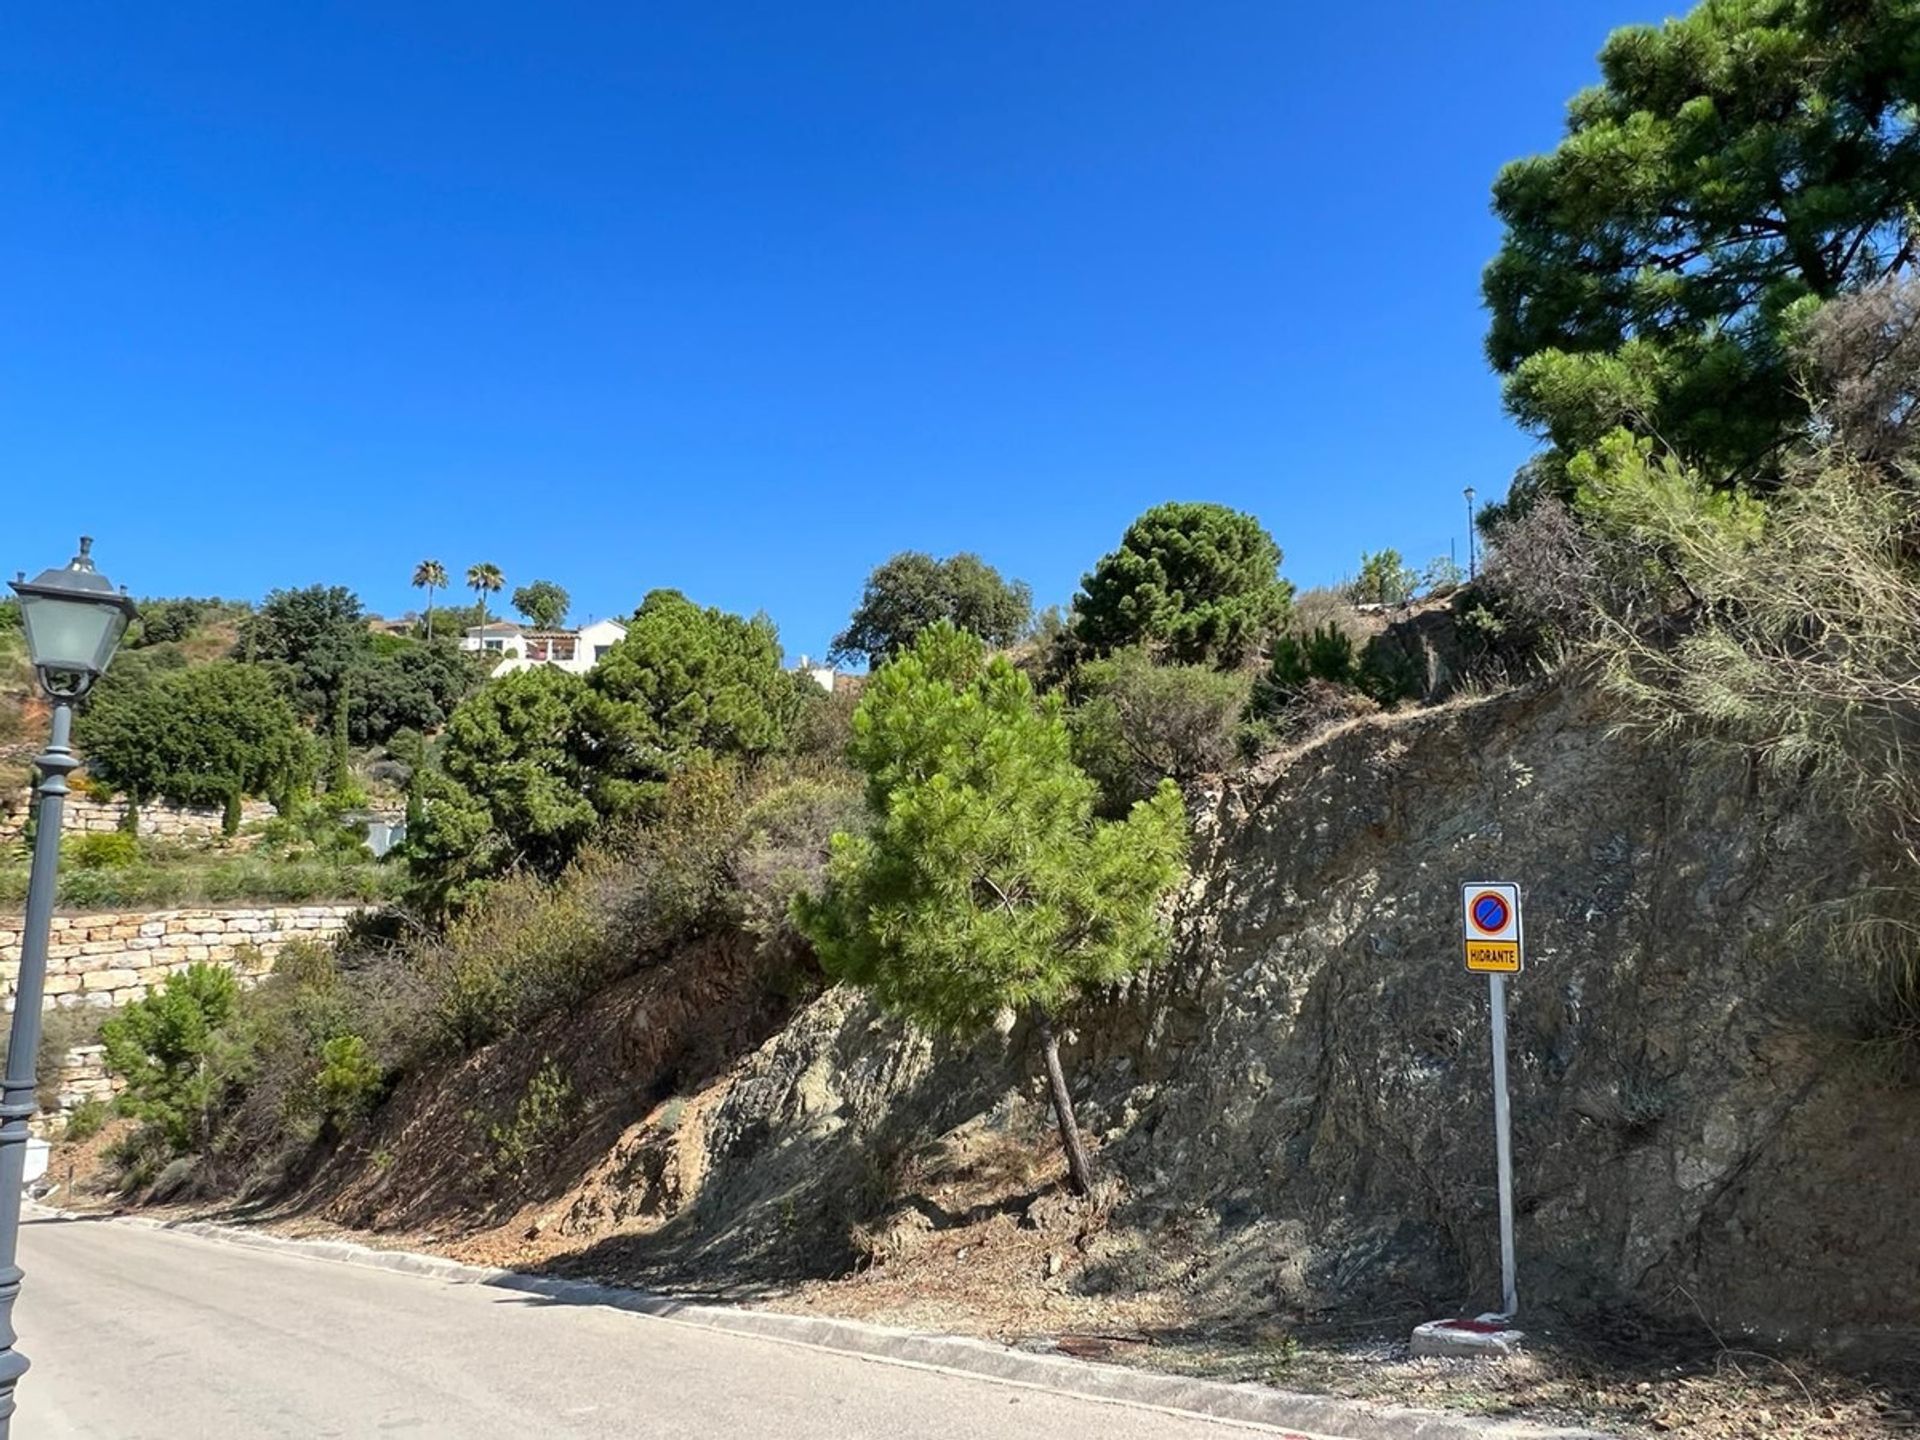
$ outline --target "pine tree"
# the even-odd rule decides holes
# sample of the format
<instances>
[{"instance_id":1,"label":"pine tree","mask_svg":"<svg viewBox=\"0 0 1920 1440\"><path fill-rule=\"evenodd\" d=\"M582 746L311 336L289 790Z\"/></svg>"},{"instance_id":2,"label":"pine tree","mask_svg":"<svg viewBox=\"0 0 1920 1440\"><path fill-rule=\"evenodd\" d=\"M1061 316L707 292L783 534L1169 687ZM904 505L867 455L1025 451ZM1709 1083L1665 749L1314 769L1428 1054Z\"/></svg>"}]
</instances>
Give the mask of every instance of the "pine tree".
<instances>
[{"instance_id":1,"label":"pine tree","mask_svg":"<svg viewBox=\"0 0 1920 1440\"><path fill-rule=\"evenodd\" d=\"M855 716L851 756L867 776L872 833L835 835L826 893L796 902L796 917L813 939L829 972L866 988L888 1009L961 1034L977 1033L1008 1012L1029 1017L1038 1036L1073 1190L1084 1195L1093 1182L1058 1048L1055 1023L1087 991L1125 978L1163 953L1167 939L1161 903L1183 874L1187 831L1179 791L1168 781L1120 822L1095 819L1096 785L1070 758L1068 729L1058 697L1036 700L1030 681L1002 656L988 662L982 642L943 622L923 632L910 651L878 672Z\"/></svg>"}]
</instances>

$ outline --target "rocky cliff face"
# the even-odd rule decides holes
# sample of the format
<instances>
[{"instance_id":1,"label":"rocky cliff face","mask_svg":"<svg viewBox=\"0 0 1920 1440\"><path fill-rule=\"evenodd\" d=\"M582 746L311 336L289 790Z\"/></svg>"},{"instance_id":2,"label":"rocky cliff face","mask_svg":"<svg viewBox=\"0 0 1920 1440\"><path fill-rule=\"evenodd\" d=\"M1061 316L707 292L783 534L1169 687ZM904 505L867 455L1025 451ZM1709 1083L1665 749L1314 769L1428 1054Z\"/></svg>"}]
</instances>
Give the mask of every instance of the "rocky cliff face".
<instances>
[{"instance_id":1,"label":"rocky cliff face","mask_svg":"<svg viewBox=\"0 0 1920 1440\"><path fill-rule=\"evenodd\" d=\"M1486 983L1460 964L1458 886L1468 879L1516 879L1524 888L1530 963L1510 988L1521 1299L1530 1315L1623 1307L1802 1337L1920 1323L1920 1244L1909 1218L1920 1181L1920 1094L1874 1085L1838 1036L1858 981L1818 943L1820 907L1863 883L1845 825L1798 792L1621 736L1590 694L1566 685L1353 722L1202 801L1192 883L1179 903L1172 961L1076 1017L1067 1044L1079 1102L1112 1192L1078 1213L1049 1184L1050 1140L1033 1046L1022 1030L965 1044L912 1032L846 990L794 993L790 965L737 935L662 961L580 1008L403 1087L367 1143L334 1158L308 1197L351 1225L457 1234L474 1258L574 1268L739 1295L879 1262L913 1285L916 1249L944 1268L994 1225L1002 1253L1027 1234L1046 1277L1073 1292L1200 1326L1324 1316L1395 1323L1439 1306L1489 1307L1498 1295ZM509 1187L481 1182L488 1135L548 1058L564 1060L577 1105L541 1169Z\"/></svg>"},{"instance_id":2,"label":"rocky cliff face","mask_svg":"<svg viewBox=\"0 0 1920 1440\"><path fill-rule=\"evenodd\" d=\"M1086 1114L1121 1193L1078 1283L1114 1289L1177 1285L1202 1319L1492 1301L1497 1292L1486 985L1459 962L1458 887L1466 879L1516 879L1524 887L1530 963L1510 989L1522 1304L1568 1312L1620 1303L1786 1333L1920 1322L1920 1247L1909 1218L1920 1175L1920 1096L1874 1086L1835 1039L1833 994L1851 984L1798 923L1859 883L1842 825L1797 794L1619 736L1591 698L1562 687L1358 722L1208 799L1172 964L1082 1017L1072 1050ZM962 1046L913 1035L837 990L815 1001L731 1072L700 1107L701 1184L659 1229L617 1243L643 1269L691 1256L740 1282L848 1263L848 1226L885 1224L891 1161L925 1135L1006 1124L1039 1096L1023 1034Z\"/></svg>"}]
</instances>

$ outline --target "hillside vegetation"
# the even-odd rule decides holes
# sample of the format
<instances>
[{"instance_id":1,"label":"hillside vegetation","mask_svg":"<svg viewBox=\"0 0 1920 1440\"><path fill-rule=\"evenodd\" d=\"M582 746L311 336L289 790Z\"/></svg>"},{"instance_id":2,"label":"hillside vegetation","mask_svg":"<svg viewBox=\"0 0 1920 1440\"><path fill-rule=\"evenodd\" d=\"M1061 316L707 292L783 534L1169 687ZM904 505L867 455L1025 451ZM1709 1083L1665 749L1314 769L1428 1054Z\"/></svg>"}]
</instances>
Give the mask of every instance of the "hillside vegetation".
<instances>
[{"instance_id":1,"label":"hillside vegetation","mask_svg":"<svg viewBox=\"0 0 1920 1440\"><path fill-rule=\"evenodd\" d=\"M273 796L290 843L334 856L341 816L384 788L410 816L386 906L334 949L299 948L250 993L187 975L113 1022L108 1043L130 1085L112 1180L138 1195L224 1200L448 1243L469 1254L1030 1336L1074 1326L1194 1348L1208 1334L1281 1347L1340 1329L1385 1330L1494 1292L1481 994L1449 961L1462 879L1521 875L1535 954L1514 995L1521 1262L1530 1314L1663 1337L1703 1381L1736 1334L1867 1336L1920 1323L1920 1251L1902 1221L1920 1164L1920 803L1906 746L1919 727L1920 283L1912 275L1920 14L1910 3L1712 2L1681 20L1617 33L1558 150L1503 171L1495 198L1507 235L1487 278L1493 358L1544 450L1482 521L1487 561L1470 581L1381 548L1340 588L1296 593L1259 518L1208 502L1155 505L1094 560L1067 610L1033 617L1029 590L974 556L895 555L870 574L837 648L874 672L835 694L785 669L774 626L659 589L639 599L625 639L585 676L539 666L488 679L437 636L374 638L345 590L279 592L237 621L225 652L143 636L82 726L92 773L140 798ZM1831 1404L1802 1387L1801 1434L1876 1435L1901 1401L1855 1389ZM1655 1425L1654 1400L1581 1400L1621 1426ZM481 614L505 577L472 567Z\"/></svg>"}]
</instances>

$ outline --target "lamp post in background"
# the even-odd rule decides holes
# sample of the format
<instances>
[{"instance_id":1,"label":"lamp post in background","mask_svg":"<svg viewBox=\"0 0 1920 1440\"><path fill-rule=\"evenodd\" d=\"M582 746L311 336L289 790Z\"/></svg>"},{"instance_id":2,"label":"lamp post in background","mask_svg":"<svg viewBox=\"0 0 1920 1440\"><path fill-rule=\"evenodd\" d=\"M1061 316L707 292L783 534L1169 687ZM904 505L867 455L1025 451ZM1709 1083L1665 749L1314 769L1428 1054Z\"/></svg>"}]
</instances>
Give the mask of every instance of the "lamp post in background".
<instances>
[{"instance_id":1,"label":"lamp post in background","mask_svg":"<svg viewBox=\"0 0 1920 1440\"><path fill-rule=\"evenodd\" d=\"M22 572L11 585L18 598L30 659L53 708L48 750L36 762L41 774L34 845L4 1081L0 1083L0 1440L8 1440L17 1384L29 1363L15 1347L12 1312L23 1278L17 1255L29 1123L36 1111L36 1068L51 917L55 899L61 826L69 772L79 764L70 750L72 708L106 668L136 610L132 601L95 571L90 558L91 537L82 537L79 552L64 569L48 569L29 583Z\"/></svg>"},{"instance_id":2,"label":"lamp post in background","mask_svg":"<svg viewBox=\"0 0 1920 1440\"><path fill-rule=\"evenodd\" d=\"M1469 578L1470 582L1475 578L1477 565L1475 519L1474 501L1476 492L1473 486L1467 486L1464 490L1467 511L1469 551Z\"/></svg>"}]
</instances>

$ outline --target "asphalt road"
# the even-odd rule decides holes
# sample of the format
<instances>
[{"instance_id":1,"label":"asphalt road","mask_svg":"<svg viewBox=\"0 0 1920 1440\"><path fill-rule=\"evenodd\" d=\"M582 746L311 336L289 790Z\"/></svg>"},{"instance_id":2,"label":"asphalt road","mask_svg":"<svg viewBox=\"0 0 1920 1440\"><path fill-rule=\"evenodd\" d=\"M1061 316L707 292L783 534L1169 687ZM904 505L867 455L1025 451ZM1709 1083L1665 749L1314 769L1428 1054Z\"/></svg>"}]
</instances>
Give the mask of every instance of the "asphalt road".
<instances>
[{"instance_id":1,"label":"asphalt road","mask_svg":"<svg viewBox=\"0 0 1920 1440\"><path fill-rule=\"evenodd\" d=\"M33 1218L23 1234L24 1289L15 1311L21 1347L33 1363L20 1388L15 1440L268 1440L272 1437L699 1437L703 1440L880 1440L1028 1440L1216 1440L1267 1432L707 1330L599 1306L570 1304L482 1285L456 1284L100 1221Z\"/></svg>"}]
</instances>

